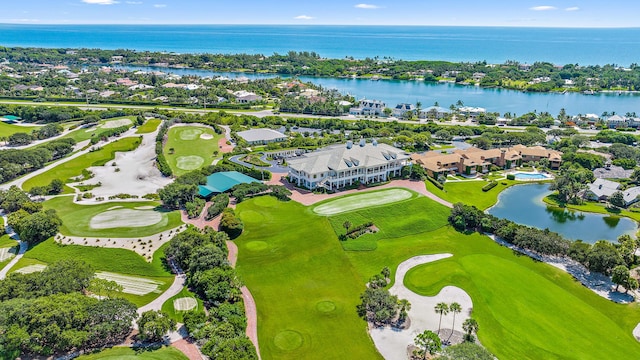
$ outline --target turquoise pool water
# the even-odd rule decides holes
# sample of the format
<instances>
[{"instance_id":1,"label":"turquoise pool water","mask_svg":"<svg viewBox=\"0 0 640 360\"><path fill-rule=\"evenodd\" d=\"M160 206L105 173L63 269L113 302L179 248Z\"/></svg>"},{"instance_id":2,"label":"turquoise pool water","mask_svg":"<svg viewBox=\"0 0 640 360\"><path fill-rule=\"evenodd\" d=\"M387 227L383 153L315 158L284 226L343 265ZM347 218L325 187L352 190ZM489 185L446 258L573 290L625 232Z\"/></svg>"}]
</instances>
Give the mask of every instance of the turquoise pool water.
<instances>
[{"instance_id":1,"label":"turquoise pool water","mask_svg":"<svg viewBox=\"0 0 640 360\"><path fill-rule=\"evenodd\" d=\"M518 180L545 180L550 178L544 175L545 174L537 173L529 173L519 172L514 174L517 181Z\"/></svg>"}]
</instances>

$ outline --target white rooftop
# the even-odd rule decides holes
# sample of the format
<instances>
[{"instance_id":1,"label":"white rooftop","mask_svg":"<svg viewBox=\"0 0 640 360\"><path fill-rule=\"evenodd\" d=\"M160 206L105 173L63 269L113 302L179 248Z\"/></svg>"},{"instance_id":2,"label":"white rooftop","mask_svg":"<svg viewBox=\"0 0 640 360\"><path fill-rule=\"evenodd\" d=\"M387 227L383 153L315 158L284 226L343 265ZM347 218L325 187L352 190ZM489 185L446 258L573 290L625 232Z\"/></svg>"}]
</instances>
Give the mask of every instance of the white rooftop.
<instances>
[{"instance_id":1,"label":"white rooftop","mask_svg":"<svg viewBox=\"0 0 640 360\"><path fill-rule=\"evenodd\" d=\"M265 128L258 129L252 129L244 131L239 132L236 134L243 139L248 142L273 141L279 139L286 138L286 135L280 132L271 129Z\"/></svg>"}]
</instances>

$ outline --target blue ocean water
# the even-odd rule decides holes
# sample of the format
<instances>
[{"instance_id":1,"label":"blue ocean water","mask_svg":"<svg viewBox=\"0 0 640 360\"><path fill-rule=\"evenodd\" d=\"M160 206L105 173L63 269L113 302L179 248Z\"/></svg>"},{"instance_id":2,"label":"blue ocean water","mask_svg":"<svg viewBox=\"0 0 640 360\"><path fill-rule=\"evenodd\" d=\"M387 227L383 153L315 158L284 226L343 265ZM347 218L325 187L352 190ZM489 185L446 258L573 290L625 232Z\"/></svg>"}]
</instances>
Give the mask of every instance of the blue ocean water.
<instances>
[{"instance_id":1,"label":"blue ocean water","mask_svg":"<svg viewBox=\"0 0 640 360\"><path fill-rule=\"evenodd\" d=\"M612 29L590 28L541 28L385 26L223 25L22 25L0 24L0 46L71 47L165 51L185 53L246 53L270 55L275 52L285 53L291 50L300 51L315 51L324 57L339 58L350 56L355 58L376 57L389 57L408 60L425 59L456 61L486 61L490 63L501 63L507 60L523 62L547 61L558 64L576 63L584 65L591 64L615 64L627 66L640 60L640 28L620 28Z\"/></svg>"}]
</instances>

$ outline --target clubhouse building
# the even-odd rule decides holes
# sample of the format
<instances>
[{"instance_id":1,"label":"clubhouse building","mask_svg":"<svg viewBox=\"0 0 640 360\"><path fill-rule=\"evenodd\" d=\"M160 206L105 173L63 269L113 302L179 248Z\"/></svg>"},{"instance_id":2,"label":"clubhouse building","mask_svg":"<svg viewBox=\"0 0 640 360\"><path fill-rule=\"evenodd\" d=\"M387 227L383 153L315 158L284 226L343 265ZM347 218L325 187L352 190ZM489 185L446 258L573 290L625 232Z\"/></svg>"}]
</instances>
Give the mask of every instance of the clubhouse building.
<instances>
[{"instance_id":1,"label":"clubhouse building","mask_svg":"<svg viewBox=\"0 0 640 360\"><path fill-rule=\"evenodd\" d=\"M376 183L388 180L390 176L399 176L403 166L408 165L410 156L402 150L386 144L378 144L375 140L369 144L363 139L357 144L353 144L350 140L347 144L335 145L294 158L288 160L289 170L288 176L290 181L298 186L313 189L321 187L332 190L359 183L364 184Z\"/></svg>"},{"instance_id":2,"label":"clubhouse building","mask_svg":"<svg viewBox=\"0 0 640 360\"><path fill-rule=\"evenodd\" d=\"M471 148L464 150L457 150L450 154L444 154L434 151L427 152L423 154L413 154L411 158L415 164L422 166L426 171L429 176L436 178L441 175L453 174L454 175L475 176L486 173L490 171L491 166L496 166L503 169L511 169L521 165L524 162L535 161L539 161L544 158L549 159L549 167L552 169L558 169L562 161L562 153L539 146L529 147L521 145L517 145L509 148L499 148L487 150L483 150L478 148Z\"/></svg>"}]
</instances>

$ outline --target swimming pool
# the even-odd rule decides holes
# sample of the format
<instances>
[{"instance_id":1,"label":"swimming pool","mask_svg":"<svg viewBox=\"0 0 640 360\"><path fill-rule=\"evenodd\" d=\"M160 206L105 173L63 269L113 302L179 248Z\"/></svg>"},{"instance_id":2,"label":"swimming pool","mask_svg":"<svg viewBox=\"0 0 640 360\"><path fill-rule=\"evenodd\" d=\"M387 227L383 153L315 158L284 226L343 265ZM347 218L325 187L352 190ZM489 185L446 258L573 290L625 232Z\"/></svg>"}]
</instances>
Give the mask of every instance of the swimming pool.
<instances>
[{"instance_id":1,"label":"swimming pool","mask_svg":"<svg viewBox=\"0 0 640 360\"><path fill-rule=\"evenodd\" d=\"M517 172L515 173L514 173L516 181L517 180L528 181L539 180L544 180L551 179L551 176L540 173L526 172Z\"/></svg>"}]
</instances>

